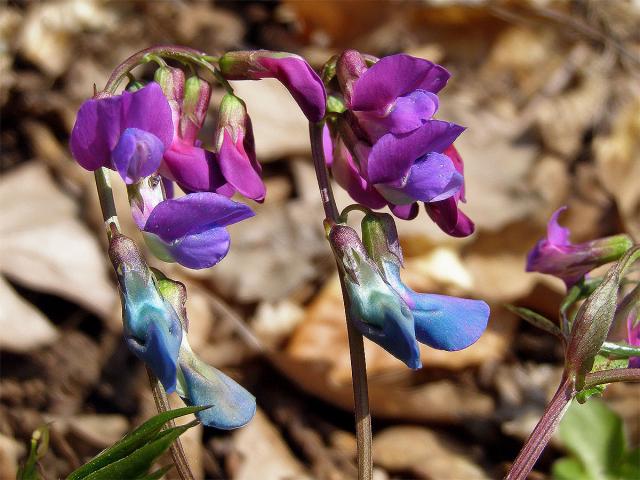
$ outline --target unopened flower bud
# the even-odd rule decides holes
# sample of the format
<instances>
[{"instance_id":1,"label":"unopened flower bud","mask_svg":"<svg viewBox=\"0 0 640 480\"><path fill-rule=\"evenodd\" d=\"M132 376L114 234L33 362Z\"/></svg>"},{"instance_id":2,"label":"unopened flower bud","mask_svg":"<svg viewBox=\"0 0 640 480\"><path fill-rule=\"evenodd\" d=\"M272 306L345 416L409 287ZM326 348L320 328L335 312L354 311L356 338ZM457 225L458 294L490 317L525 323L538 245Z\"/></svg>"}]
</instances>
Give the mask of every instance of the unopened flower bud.
<instances>
[{"instance_id":1,"label":"unopened flower bud","mask_svg":"<svg viewBox=\"0 0 640 480\"><path fill-rule=\"evenodd\" d=\"M167 392L172 392L176 385L176 368L182 336L182 326L175 310L160 294L153 276L135 242L126 236L118 234L110 240L109 255L117 276L123 312L124 334L130 349L136 356L146 363L161 382Z\"/></svg>"},{"instance_id":2,"label":"unopened flower bud","mask_svg":"<svg viewBox=\"0 0 640 480\"><path fill-rule=\"evenodd\" d=\"M224 177L238 192L247 197L260 202L264 200L265 194L265 186L260 176L261 167L256 158L252 125L244 103L240 98L228 93L223 98L220 105L218 127L216 131L216 144L220 168Z\"/></svg>"},{"instance_id":3,"label":"unopened flower bud","mask_svg":"<svg viewBox=\"0 0 640 480\"><path fill-rule=\"evenodd\" d=\"M339 83L347 104L350 105L353 92L354 85L363 73L367 70L367 66L361 53L355 50L345 50L339 57L336 66L336 73Z\"/></svg>"},{"instance_id":4,"label":"unopened flower bud","mask_svg":"<svg viewBox=\"0 0 640 480\"><path fill-rule=\"evenodd\" d=\"M210 84L197 76L190 76L185 83L184 98L182 106L182 114L180 122L180 134L182 139L189 143L195 142L197 135L205 120L209 105L211 94L211 88Z\"/></svg>"},{"instance_id":5,"label":"unopened flower bud","mask_svg":"<svg viewBox=\"0 0 640 480\"><path fill-rule=\"evenodd\" d=\"M180 121L182 98L183 100L185 85L185 79L184 72L180 69L166 66L156 69L154 76L154 81L160 85L164 94L168 101L172 112L172 118L174 129L174 134L177 133L178 127Z\"/></svg>"}]
</instances>

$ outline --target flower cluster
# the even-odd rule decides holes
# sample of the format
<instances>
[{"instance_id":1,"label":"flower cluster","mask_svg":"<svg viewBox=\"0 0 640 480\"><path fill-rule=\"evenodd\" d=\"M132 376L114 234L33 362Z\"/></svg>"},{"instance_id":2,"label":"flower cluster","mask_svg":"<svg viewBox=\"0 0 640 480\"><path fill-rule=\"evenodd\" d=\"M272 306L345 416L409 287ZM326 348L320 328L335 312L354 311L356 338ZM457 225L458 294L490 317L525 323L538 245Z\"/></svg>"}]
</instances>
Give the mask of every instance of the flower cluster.
<instances>
[{"instance_id":1,"label":"flower cluster","mask_svg":"<svg viewBox=\"0 0 640 480\"><path fill-rule=\"evenodd\" d=\"M225 226L251 217L253 213L247 205L229 199L236 193L261 203L266 193L255 151L252 126L244 102L229 90L221 100L212 149L205 149L198 136L206 117L211 96L211 85L195 74L186 79L183 70L164 65L156 70L153 82L145 85L136 82L119 96L102 92L81 105L71 136L70 145L73 156L80 165L91 171L104 167L117 171L127 185L135 221L152 250L163 260L198 269L212 266L225 256L229 248L229 236ZM278 78L288 88L310 120L316 121L324 117L325 93L321 80L300 56L277 52L230 52L219 60L221 74L230 79L252 80L269 77ZM179 198L173 198L174 183L187 194Z\"/></svg>"},{"instance_id":2,"label":"flower cluster","mask_svg":"<svg viewBox=\"0 0 640 480\"><path fill-rule=\"evenodd\" d=\"M355 324L363 335L375 342L414 369L422 367L417 341L437 349L452 351L463 349L471 345L481 336L487 325L489 314L489 308L486 302L434 294L416 293L404 284L399 276L403 259L393 218L387 213L368 213L362 221L362 242L354 228L341 224L332 226L329 232L329 239L339 264L344 273L345 285L348 296L347 304Z\"/></svg>"},{"instance_id":3,"label":"flower cluster","mask_svg":"<svg viewBox=\"0 0 640 480\"><path fill-rule=\"evenodd\" d=\"M335 64L335 74L340 89L330 97L334 115L325 134L325 157L335 179L358 202L376 210L387 205L398 218L411 219L418 214L418 202L423 202L430 217L449 235L461 237L470 235L475 228L471 220L458 209L458 201L464 201L463 161L452 144L465 129L457 124L432 118L438 109L438 93L446 84L450 76L446 69L429 61L402 54L392 55L379 60L350 49L338 57Z\"/></svg>"}]
</instances>

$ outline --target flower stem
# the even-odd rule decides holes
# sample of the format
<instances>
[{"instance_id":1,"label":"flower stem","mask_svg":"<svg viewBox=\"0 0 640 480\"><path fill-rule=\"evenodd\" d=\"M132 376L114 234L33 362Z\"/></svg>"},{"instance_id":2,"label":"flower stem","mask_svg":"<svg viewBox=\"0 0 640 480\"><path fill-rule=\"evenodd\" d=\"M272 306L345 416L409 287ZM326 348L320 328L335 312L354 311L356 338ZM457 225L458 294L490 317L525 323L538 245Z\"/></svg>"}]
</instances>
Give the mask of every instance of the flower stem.
<instances>
[{"instance_id":1,"label":"flower stem","mask_svg":"<svg viewBox=\"0 0 640 480\"><path fill-rule=\"evenodd\" d=\"M113 193L106 168L99 168L94 173L95 182L107 234L109 241L115 234L120 233L120 228L117 215ZM181 480L193 480L194 478L190 468L179 438L177 438L171 445L170 449L172 457ZM168 399L162 386L149 369L147 369L150 384L156 406L158 413L166 412L170 410ZM171 421L171 426L176 425Z\"/></svg>"},{"instance_id":2,"label":"flower stem","mask_svg":"<svg viewBox=\"0 0 640 480\"><path fill-rule=\"evenodd\" d=\"M640 368L619 368L588 373L585 378L585 388L590 388L598 385L617 382L640 382Z\"/></svg>"},{"instance_id":3,"label":"flower stem","mask_svg":"<svg viewBox=\"0 0 640 480\"><path fill-rule=\"evenodd\" d=\"M525 480L550 440L565 413L569 406L571 401L575 394L574 382L572 378L565 377L550 402L547 406L541 418L518 455L504 480Z\"/></svg>"},{"instance_id":4,"label":"flower stem","mask_svg":"<svg viewBox=\"0 0 640 480\"><path fill-rule=\"evenodd\" d=\"M352 375L356 428L358 468L358 480L371 480L372 476L371 429L371 419L369 405L365 354L362 334L356 329L350 316L349 301L345 291L343 275L339 273L345 310ZM322 139L324 122L310 123L309 129L312 154L320 194L326 218L329 222L338 223L340 219L325 164Z\"/></svg>"}]
</instances>

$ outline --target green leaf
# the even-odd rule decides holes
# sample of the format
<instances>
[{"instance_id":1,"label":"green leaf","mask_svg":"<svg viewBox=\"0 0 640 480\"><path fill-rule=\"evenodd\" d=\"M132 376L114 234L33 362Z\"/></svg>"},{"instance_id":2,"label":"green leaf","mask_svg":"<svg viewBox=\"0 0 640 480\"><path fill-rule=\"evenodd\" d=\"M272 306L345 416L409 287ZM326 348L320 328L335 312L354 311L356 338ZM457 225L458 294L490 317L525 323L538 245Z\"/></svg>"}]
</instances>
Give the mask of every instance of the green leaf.
<instances>
[{"instance_id":1,"label":"green leaf","mask_svg":"<svg viewBox=\"0 0 640 480\"><path fill-rule=\"evenodd\" d=\"M616 472L616 478L619 480L636 480L640 478L640 447L628 452Z\"/></svg>"},{"instance_id":2,"label":"green leaf","mask_svg":"<svg viewBox=\"0 0 640 480\"><path fill-rule=\"evenodd\" d=\"M38 470L37 465L38 461L43 458L47 452L49 443L49 429L48 425L42 425L33 432L30 442L29 454L23 466L21 466L17 474L17 480L41 480L42 478Z\"/></svg>"},{"instance_id":3,"label":"green leaf","mask_svg":"<svg viewBox=\"0 0 640 480\"><path fill-rule=\"evenodd\" d=\"M572 458L563 458L556 461L552 466L552 476L554 480L593 480L587 474L579 461Z\"/></svg>"},{"instance_id":4,"label":"green leaf","mask_svg":"<svg viewBox=\"0 0 640 480\"><path fill-rule=\"evenodd\" d=\"M602 402L597 400L593 400L583 405L573 402L559 426L559 435L567 448L577 459L590 479L612 478L612 474L625 454L626 446L622 421L617 415Z\"/></svg>"},{"instance_id":5,"label":"green leaf","mask_svg":"<svg viewBox=\"0 0 640 480\"><path fill-rule=\"evenodd\" d=\"M99 470L85 477L85 480L106 480L135 478L144 476L155 460L168 449L173 442L183 433L190 428L199 423L195 421L183 426L175 427L162 431L153 441L136 450L126 457L105 466Z\"/></svg>"},{"instance_id":6,"label":"green leaf","mask_svg":"<svg viewBox=\"0 0 640 480\"><path fill-rule=\"evenodd\" d=\"M119 441L99 454L93 459L70 474L67 480L78 480L82 479L106 466L126 457L150 442L158 438L159 433L167 422L173 419L200 411L209 407L196 406L198 407L185 407L163 412L153 417L128 434Z\"/></svg>"},{"instance_id":7,"label":"green leaf","mask_svg":"<svg viewBox=\"0 0 640 480\"><path fill-rule=\"evenodd\" d=\"M552 334L562 340L564 340L563 334L558 326L553 321L527 308L507 304L505 307L510 311L534 326Z\"/></svg>"},{"instance_id":8,"label":"green leaf","mask_svg":"<svg viewBox=\"0 0 640 480\"><path fill-rule=\"evenodd\" d=\"M634 356L640 356L640 347L635 346L623 343L606 342L606 340L601 347L600 354L607 354L622 358L628 358Z\"/></svg>"}]
</instances>

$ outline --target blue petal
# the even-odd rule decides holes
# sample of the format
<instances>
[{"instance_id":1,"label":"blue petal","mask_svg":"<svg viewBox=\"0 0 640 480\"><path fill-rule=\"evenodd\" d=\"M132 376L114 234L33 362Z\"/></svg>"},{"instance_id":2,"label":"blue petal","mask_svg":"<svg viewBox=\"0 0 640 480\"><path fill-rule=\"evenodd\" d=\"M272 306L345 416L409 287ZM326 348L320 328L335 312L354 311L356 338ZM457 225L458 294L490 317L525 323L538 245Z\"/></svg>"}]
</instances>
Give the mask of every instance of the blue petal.
<instances>
[{"instance_id":1,"label":"blue petal","mask_svg":"<svg viewBox=\"0 0 640 480\"><path fill-rule=\"evenodd\" d=\"M415 321L415 330L417 340L437 349L451 351L463 349L475 343L486 329L489 315L489 307L484 301L459 298L441 295L412 293L412 298L414 305L412 309Z\"/></svg>"},{"instance_id":2,"label":"blue petal","mask_svg":"<svg viewBox=\"0 0 640 480\"><path fill-rule=\"evenodd\" d=\"M157 170L160 165L165 147L159 138L151 133L135 128L128 128L122 134L111 154L111 160L113 165L123 179L128 184L134 183L143 177L149 176Z\"/></svg>"},{"instance_id":3,"label":"blue petal","mask_svg":"<svg viewBox=\"0 0 640 480\"><path fill-rule=\"evenodd\" d=\"M191 405L211 405L211 407L196 414L199 420L206 426L227 430L241 427L252 419L256 411L256 404L255 397L233 380L218 370L202 362L189 351L181 353L180 368L184 382L183 387L184 391L180 392L185 402Z\"/></svg>"},{"instance_id":4,"label":"blue petal","mask_svg":"<svg viewBox=\"0 0 640 480\"><path fill-rule=\"evenodd\" d=\"M151 277L145 279L138 273L123 266L122 277L123 317L125 334L129 347L136 356L146 363L149 367L160 380L167 392L173 391L176 384L176 368L182 336L182 329L180 321L173 307L160 296Z\"/></svg>"}]
</instances>

